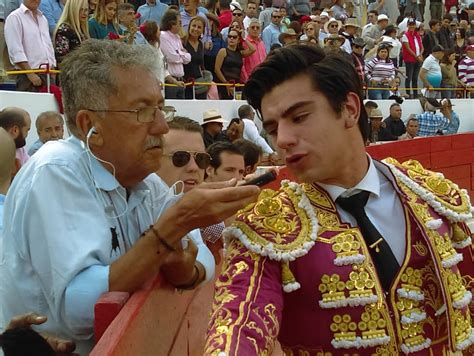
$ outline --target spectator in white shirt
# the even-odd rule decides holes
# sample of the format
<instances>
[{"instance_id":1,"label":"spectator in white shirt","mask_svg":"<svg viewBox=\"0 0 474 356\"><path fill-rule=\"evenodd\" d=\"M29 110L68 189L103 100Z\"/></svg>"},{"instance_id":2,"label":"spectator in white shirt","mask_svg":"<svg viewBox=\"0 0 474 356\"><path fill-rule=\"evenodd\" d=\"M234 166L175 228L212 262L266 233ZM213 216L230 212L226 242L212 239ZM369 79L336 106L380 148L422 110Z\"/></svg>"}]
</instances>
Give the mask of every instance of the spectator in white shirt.
<instances>
[{"instance_id":1,"label":"spectator in white shirt","mask_svg":"<svg viewBox=\"0 0 474 356\"><path fill-rule=\"evenodd\" d=\"M5 38L10 59L17 69L25 70L34 69L47 65L51 68L56 67L56 61L53 47L49 32L48 22L46 18L38 8L40 2L36 0L24 0L20 7L9 15L6 20L5 27ZM17 75L16 80L16 86L18 91L39 91L42 86L46 84L46 76L33 73Z\"/></svg>"},{"instance_id":2,"label":"spectator in white shirt","mask_svg":"<svg viewBox=\"0 0 474 356\"><path fill-rule=\"evenodd\" d=\"M261 147L264 153L265 154L270 156L274 154L273 150L259 133L259 131L254 121L255 112L253 110L249 105L243 105L239 107L238 112L239 117L244 123L243 138L252 142Z\"/></svg>"}]
</instances>

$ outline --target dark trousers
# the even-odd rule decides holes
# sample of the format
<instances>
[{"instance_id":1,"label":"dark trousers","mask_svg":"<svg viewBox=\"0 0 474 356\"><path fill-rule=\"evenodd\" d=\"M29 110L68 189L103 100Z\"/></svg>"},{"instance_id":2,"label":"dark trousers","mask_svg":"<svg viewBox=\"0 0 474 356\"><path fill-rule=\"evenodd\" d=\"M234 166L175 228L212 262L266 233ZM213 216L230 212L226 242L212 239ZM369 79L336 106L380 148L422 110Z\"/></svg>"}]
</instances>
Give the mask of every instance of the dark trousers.
<instances>
[{"instance_id":1,"label":"dark trousers","mask_svg":"<svg viewBox=\"0 0 474 356\"><path fill-rule=\"evenodd\" d=\"M37 87L36 88L28 78L26 74L20 74L16 76L16 90L18 91L35 92L39 92L40 89L47 84L47 79L45 74L38 74L42 81L42 85ZM51 80L51 84L54 84L53 79L52 77Z\"/></svg>"},{"instance_id":2,"label":"dark trousers","mask_svg":"<svg viewBox=\"0 0 474 356\"><path fill-rule=\"evenodd\" d=\"M418 78L422 63L418 62L410 63L405 63L406 69L406 77L405 82L406 92L409 96L410 94L410 88L415 88L417 87L418 83ZM416 89L413 89L413 94L416 95L418 94ZM411 83L411 87L410 86Z\"/></svg>"}]
</instances>

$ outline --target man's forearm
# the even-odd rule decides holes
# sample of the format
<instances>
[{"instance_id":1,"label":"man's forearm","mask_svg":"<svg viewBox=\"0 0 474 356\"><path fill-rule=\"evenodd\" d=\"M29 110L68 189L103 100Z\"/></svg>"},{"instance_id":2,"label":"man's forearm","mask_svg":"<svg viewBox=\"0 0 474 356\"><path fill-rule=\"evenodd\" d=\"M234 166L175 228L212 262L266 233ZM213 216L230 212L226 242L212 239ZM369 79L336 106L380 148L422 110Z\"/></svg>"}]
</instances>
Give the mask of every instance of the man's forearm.
<instances>
[{"instance_id":1,"label":"man's forearm","mask_svg":"<svg viewBox=\"0 0 474 356\"><path fill-rule=\"evenodd\" d=\"M30 70L31 68L28 62L19 62L14 64L19 67L22 70Z\"/></svg>"}]
</instances>

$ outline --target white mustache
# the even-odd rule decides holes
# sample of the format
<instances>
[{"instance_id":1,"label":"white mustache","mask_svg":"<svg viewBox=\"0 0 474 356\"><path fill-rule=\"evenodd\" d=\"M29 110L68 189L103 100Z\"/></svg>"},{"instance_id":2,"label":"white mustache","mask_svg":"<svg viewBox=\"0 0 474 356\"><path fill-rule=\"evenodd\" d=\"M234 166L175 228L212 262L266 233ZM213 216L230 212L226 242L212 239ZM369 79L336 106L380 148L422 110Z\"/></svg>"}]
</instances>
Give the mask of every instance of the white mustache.
<instances>
[{"instance_id":1,"label":"white mustache","mask_svg":"<svg viewBox=\"0 0 474 356\"><path fill-rule=\"evenodd\" d=\"M150 139L149 137L145 143L145 149L150 149L150 148L158 146L161 147L163 146L163 141L162 136L158 137L151 136Z\"/></svg>"}]
</instances>

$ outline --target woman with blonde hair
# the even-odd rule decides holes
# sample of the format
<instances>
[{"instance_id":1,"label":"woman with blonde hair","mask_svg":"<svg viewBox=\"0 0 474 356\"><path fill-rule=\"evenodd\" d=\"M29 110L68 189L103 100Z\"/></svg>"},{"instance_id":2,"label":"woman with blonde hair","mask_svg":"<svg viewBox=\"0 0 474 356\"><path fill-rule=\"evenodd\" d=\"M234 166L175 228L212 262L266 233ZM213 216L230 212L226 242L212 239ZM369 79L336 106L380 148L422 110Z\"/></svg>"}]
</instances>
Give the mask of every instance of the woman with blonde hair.
<instances>
[{"instance_id":1,"label":"woman with blonde hair","mask_svg":"<svg viewBox=\"0 0 474 356\"><path fill-rule=\"evenodd\" d=\"M120 39L122 34L122 30L120 28L118 23L117 12L117 7L118 3L117 0L100 0L96 8L93 16L89 20L89 32L91 38L102 39L108 38L109 39Z\"/></svg>"},{"instance_id":2,"label":"woman with blonde hair","mask_svg":"<svg viewBox=\"0 0 474 356\"><path fill-rule=\"evenodd\" d=\"M66 55L77 47L85 40L89 38L88 17L88 0L69 0L66 3L61 16L58 22L53 36L54 40L55 56L58 63L60 63L64 57Z\"/></svg>"}]
</instances>

